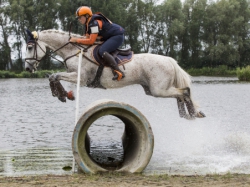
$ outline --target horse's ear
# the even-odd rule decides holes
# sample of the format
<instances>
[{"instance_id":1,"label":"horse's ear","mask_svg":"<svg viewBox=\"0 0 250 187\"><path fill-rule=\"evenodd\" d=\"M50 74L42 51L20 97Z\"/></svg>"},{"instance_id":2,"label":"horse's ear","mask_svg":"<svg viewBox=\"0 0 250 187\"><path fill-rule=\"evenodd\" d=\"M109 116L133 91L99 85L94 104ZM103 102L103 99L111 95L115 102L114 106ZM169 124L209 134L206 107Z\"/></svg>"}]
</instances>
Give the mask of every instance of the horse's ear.
<instances>
[{"instance_id":1,"label":"horse's ear","mask_svg":"<svg viewBox=\"0 0 250 187\"><path fill-rule=\"evenodd\" d=\"M29 38L30 36L30 39L34 39L32 32L30 30L26 29L26 31L28 35Z\"/></svg>"},{"instance_id":2,"label":"horse's ear","mask_svg":"<svg viewBox=\"0 0 250 187\"><path fill-rule=\"evenodd\" d=\"M35 39L34 36L30 30L26 29L27 35L28 35L27 39L27 43L35 43Z\"/></svg>"}]
</instances>

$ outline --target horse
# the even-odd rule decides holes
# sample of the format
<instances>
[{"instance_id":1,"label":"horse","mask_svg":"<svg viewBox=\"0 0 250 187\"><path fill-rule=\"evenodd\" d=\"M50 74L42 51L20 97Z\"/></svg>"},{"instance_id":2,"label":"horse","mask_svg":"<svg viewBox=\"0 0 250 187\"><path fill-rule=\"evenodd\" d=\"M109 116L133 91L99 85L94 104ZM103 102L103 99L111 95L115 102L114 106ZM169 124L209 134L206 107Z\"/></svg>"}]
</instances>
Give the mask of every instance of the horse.
<instances>
[{"instance_id":1,"label":"horse","mask_svg":"<svg viewBox=\"0 0 250 187\"><path fill-rule=\"evenodd\" d=\"M125 67L123 71L126 77L119 81L115 80L112 80L113 75L112 70L108 67L104 67L102 73L100 80L101 86L105 88L117 88L124 87L129 85L138 84L142 86L146 94L154 97L171 98L176 98L180 117L187 119L204 118L205 114L197 109L198 107L193 100L191 96L191 76L178 65L177 61L170 57L155 54L145 53L138 54L134 54L131 61L123 65ZM35 72L41 60L46 54L46 48L49 48L55 54L62 58L67 71L54 73L49 76L50 85L53 96L57 96L61 101L65 102L67 97L68 99L73 100L72 93L66 92L60 82L62 80L77 84L77 77L79 56L79 52L82 48L83 52L80 80L81 86L88 86L95 78L96 73L98 69L98 65L93 62L92 50L96 45L89 46L83 45L78 45L69 42L70 34L66 32L52 29L38 32L31 32L27 30L28 37L31 39L27 44L25 56L25 69L31 73ZM82 36L75 34L71 34L75 37L82 37Z\"/></svg>"}]
</instances>

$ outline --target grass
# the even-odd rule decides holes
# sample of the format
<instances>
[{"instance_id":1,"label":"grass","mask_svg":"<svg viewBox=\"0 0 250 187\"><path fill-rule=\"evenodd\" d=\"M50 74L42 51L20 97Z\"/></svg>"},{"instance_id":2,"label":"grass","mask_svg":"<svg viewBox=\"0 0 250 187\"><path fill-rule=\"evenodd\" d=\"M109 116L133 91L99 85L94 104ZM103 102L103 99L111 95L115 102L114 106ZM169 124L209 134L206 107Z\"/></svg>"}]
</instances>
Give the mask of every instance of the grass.
<instances>
[{"instance_id":1,"label":"grass","mask_svg":"<svg viewBox=\"0 0 250 187\"><path fill-rule=\"evenodd\" d=\"M85 186L102 186L107 187L114 186L123 186L127 187L136 186L150 186L154 187L163 186L184 186L201 187L199 186L208 187L237 186L237 187L250 185L250 175L244 174L234 174L228 173L224 175L215 174L202 176L196 175L189 176L171 175L145 175L141 174L105 173L101 173L99 174L75 174L62 176L56 175L40 175L34 176L12 177L6 177L0 176L0 183L1 187L7 187L12 186L19 187L26 186L24 187L41 186L59 186L66 187L70 186L74 187Z\"/></svg>"},{"instance_id":2,"label":"grass","mask_svg":"<svg viewBox=\"0 0 250 187\"><path fill-rule=\"evenodd\" d=\"M250 81L250 66L248 66L244 68L239 69L241 68L237 68L236 72L237 74L238 79L241 81Z\"/></svg>"},{"instance_id":3,"label":"grass","mask_svg":"<svg viewBox=\"0 0 250 187\"><path fill-rule=\"evenodd\" d=\"M244 68L238 68L235 70L228 70L227 66L223 65L220 66L216 68L204 67L200 69L190 68L192 69L185 70L192 76L225 76L223 77L237 76L240 81L250 81L250 66L248 66ZM4 71L0 71L0 78L45 78L46 76L46 74L52 74L52 73L64 71L65 70L41 70L31 74L31 73L24 71L20 72Z\"/></svg>"},{"instance_id":4,"label":"grass","mask_svg":"<svg viewBox=\"0 0 250 187\"><path fill-rule=\"evenodd\" d=\"M32 73L25 71L20 72L4 71L0 71L0 78L45 78L47 74L50 74L61 71L59 70L55 71L53 70L40 70L42 71L38 71L34 73Z\"/></svg>"},{"instance_id":5,"label":"grass","mask_svg":"<svg viewBox=\"0 0 250 187\"><path fill-rule=\"evenodd\" d=\"M217 67L216 68L204 67L200 69L198 69L192 68L187 70L188 73L192 76L236 76L236 70L228 70L227 66L223 65Z\"/></svg>"}]
</instances>

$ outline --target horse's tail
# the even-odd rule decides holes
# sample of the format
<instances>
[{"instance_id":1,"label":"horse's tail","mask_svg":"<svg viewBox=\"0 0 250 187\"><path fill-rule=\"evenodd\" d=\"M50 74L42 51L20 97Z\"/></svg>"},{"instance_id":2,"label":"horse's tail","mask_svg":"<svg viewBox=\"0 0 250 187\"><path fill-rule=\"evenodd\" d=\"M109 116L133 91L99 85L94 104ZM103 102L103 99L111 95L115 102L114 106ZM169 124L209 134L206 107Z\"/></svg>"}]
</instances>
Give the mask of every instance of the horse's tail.
<instances>
[{"instance_id":1,"label":"horse's tail","mask_svg":"<svg viewBox=\"0 0 250 187\"><path fill-rule=\"evenodd\" d=\"M174 67L175 72L175 76L174 83L175 87L180 88L190 87L191 85L191 76L181 68L175 60L171 58L170 61Z\"/></svg>"},{"instance_id":2,"label":"horse's tail","mask_svg":"<svg viewBox=\"0 0 250 187\"><path fill-rule=\"evenodd\" d=\"M177 61L171 58L170 61L173 66L174 66L175 74L174 84L176 88L184 88L189 87L190 89L190 97L193 103L195 108L197 109L198 106L192 98L191 91L191 86L192 82L191 80L191 76L186 72L178 65Z\"/></svg>"}]
</instances>

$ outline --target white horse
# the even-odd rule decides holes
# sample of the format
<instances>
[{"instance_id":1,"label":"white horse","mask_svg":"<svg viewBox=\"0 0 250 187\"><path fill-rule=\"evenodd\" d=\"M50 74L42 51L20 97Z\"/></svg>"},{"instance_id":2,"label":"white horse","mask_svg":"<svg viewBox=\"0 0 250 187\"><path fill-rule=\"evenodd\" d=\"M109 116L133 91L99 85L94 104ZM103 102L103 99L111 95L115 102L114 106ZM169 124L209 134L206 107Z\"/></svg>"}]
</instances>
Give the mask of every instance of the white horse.
<instances>
[{"instance_id":1,"label":"white horse","mask_svg":"<svg viewBox=\"0 0 250 187\"><path fill-rule=\"evenodd\" d=\"M124 68L125 77L119 81L112 80L113 74L109 67L104 67L100 81L101 85L106 88L117 88L139 83L144 89L146 94L151 96L169 98L167 97L177 98L177 102L180 116L189 119L193 119L197 117L201 118L206 116L202 112L197 110L197 107L192 100L190 91L191 81L190 77L177 63L173 58L154 54L145 53L141 54L135 54L130 62L125 64L125 70ZM50 84L53 96L60 96L60 93L67 93L60 84L60 80L76 83L77 81L78 60L79 46L69 43L69 34L65 32L54 30L45 30L38 33L36 32L28 32L29 37L34 41L27 44L25 63L25 68L27 71L34 72L42 59L45 55L46 48L49 48L66 61L67 72L61 72L50 75ZM94 80L98 66L90 61L94 60L91 54L92 48L94 46L87 46L81 45L84 49L88 48L84 53L81 71L81 85L86 86ZM73 37L80 37L82 36L76 35ZM188 113L186 112L185 105L188 111Z\"/></svg>"}]
</instances>

